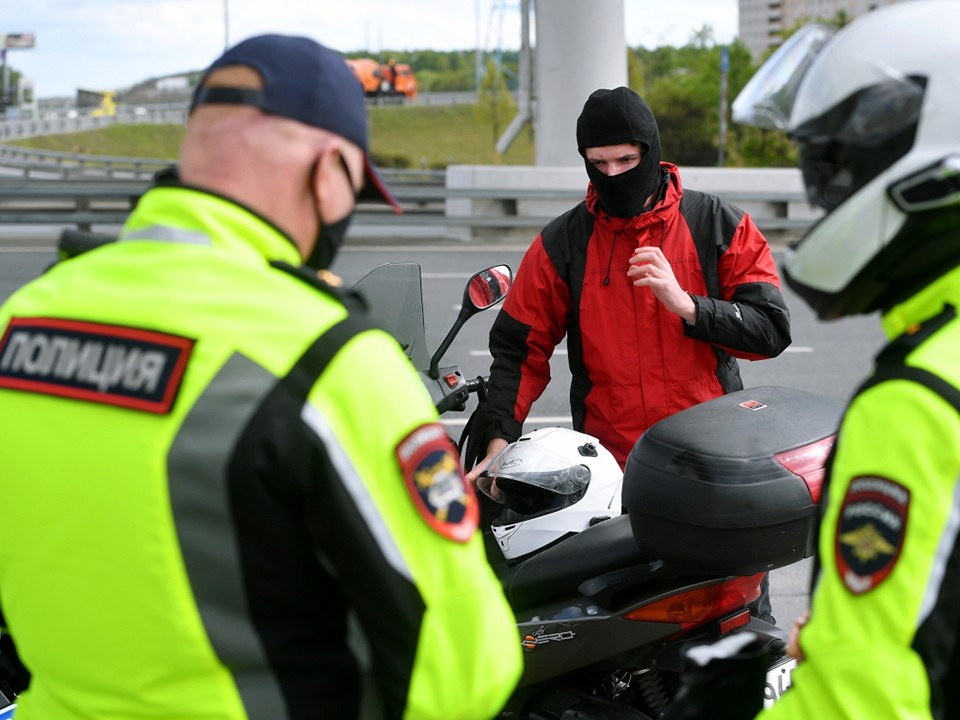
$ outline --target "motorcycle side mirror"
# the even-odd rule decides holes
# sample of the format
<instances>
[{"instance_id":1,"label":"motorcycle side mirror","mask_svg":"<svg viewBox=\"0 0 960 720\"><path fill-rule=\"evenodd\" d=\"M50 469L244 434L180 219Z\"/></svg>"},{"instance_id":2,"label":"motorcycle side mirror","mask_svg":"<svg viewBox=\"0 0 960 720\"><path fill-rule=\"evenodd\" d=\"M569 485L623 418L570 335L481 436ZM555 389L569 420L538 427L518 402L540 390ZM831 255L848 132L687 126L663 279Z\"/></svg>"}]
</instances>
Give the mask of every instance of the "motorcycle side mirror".
<instances>
[{"instance_id":1,"label":"motorcycle side mirror","mask_svg":"<svg viewBox=\"0 0 960 720\"><path fill-rule=\"evenodd\" d=\"M468 319L479 312L493 307L506 297L512 282L512 269L506 265L498 265L478 272L471 276L464 289L460 312L455 322L439 347L430 360L429 377L436 380L439 376L439 362L462 327Z\"/></svg>"},{"instance_id":2,"label":"motorcycle side mirror","mask_svg":"<svg viewBox=\"0 0 960 720\"><path fill-rule=\"evenodd\" d=\"M483 270L473 275L468 282L465 289L462 306L472 305L477 312L490 308L504 299L508 292L512 281L512 273L509 267L505 265L501 265Z\"/></svg>"}]
</instances>

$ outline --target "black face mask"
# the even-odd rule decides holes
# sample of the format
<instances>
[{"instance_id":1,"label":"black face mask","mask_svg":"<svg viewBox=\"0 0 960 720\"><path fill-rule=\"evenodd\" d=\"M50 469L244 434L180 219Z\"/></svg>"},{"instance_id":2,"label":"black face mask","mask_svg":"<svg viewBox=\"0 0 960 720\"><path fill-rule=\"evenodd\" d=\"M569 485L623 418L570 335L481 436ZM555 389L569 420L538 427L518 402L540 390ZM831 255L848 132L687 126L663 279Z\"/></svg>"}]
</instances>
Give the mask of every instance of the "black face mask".
<instances>
[{"instance_id":1,"label":"black face mask","mask_svg":"<svg viewBox=\"0 0 960 720\"><path fill-rule=\"evenodd\" d=\"M326 223L320 214L318 208L318 220L319 226L313 249L304 262L307 267L316 270L328 269L333 262L342 244L353 216L353 211L340 220L332 223ZM347 179L353 189L353 184L349 168L341 154L340 161ZM319 168L319 160L314 164L311 177L314 177Z\"/></svg>"},{"instance_id":2,"label":"black face mask","mask_svg":"<svg viewBox=\"0 0 960 720\"><path fill-rule=\"evenodd\" d=\"M353 215L352 212L340 220L329 224L319 218L319 227L314 247L304 264L314 270L328 269L333 262L342 244Z\"/></svg>"},{"instance_id":3,"label":"black face mask","mask_svg":"<svg viewBox=\"0 0 960 720\"><path fill-rule=\"evenodd\" d=\"M662 181L661 170L658 162L649 162L646 154L642 161L635 167L625 172L611 176L606 175L588 161L585 164L588 176L599 196L602 207L610 215L616 217L629 218L644 212L647 200L652 194L656 203Z\"/></svg>"}]
</instances>

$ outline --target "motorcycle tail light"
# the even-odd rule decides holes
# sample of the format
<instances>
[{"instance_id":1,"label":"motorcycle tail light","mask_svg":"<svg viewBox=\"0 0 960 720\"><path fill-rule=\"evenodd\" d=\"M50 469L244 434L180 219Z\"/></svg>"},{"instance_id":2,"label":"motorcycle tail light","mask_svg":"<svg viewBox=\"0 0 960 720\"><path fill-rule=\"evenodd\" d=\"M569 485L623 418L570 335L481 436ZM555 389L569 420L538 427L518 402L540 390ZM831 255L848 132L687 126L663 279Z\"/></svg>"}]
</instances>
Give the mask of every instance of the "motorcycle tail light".
<instances>
[{"instance_id":1,"label":"motorcycle tail light","mask_svg":"<svg viewBox=\"0 0 960 720\"><path fill-rule=\"evenodd\" d=\"M787 470L801 478L806 485L814 503L819 504L825 472L825 464L835 442L835 434L819 441L774 455L774 460Z\"/></svg>"},{"instance_id":2,"label":"motorcycle tail light","mask_svg":"<svg viewBox=\"0 0 960 720\"><path fill-rule=\"evenodd\" d=\"M684 592L654 601L631 611L624 616L626 620L678 624L685 630L715 619L747 604L759 597L761 583L764 573L749 576L729 578L691 589Z\"/></svg>"}]
</instances>

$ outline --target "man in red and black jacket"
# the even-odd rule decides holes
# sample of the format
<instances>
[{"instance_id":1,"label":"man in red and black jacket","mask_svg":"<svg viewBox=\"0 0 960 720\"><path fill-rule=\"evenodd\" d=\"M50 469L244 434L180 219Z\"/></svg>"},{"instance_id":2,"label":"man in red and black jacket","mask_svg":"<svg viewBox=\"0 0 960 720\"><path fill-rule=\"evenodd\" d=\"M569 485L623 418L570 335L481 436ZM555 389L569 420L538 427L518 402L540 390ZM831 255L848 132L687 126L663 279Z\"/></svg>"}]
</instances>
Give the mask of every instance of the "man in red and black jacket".
<instances>
[{"instance_id":1,"label":"man in red and black jacket","mask_svg":"<svg viewBox=\"0 0 960 720\"><path fill-rule=\"evenodd\" d=\"M678 167L662 160L656 119L641 97L626 87L592 92L577 122L577 140L590 182L585 200L547 225L526 252L504 305L490 332L492 363L488 397L481 420L487 455L467 477L474 480L496 452L521 435L523 422L550 380L550 356L566 334L571 378L570 400L574 428L599 438L623 467L634 443L647 427L670 414L743 387L736 358L755 360L779 355L790 343L789 313L780 290L780 281L768 243L746 212L714 196L682 188Z\"/></svg>"}]
</instances>

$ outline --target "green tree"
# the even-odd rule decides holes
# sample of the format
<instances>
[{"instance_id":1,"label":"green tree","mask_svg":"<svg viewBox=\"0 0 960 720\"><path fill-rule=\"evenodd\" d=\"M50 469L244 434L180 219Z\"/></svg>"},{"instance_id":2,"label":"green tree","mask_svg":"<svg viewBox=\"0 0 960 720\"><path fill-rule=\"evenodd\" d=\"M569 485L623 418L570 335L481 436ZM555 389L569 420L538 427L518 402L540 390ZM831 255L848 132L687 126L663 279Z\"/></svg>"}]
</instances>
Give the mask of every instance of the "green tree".
<instances>
[{"instance_id":1,"label":"green tree","mask_svg":"<svg viewBox=\"0 0 960 720\"><path fill-rule=\"evenodd\" d=\"M730 154L730 164L752 167L795 167L797 163L797 153L796 146L786 133L747 126L733 125L732 129L733 141L728 147ZM731 99L743 88L759 67L749 63L749 72L744 74L741 65L735 75L731 71ZM840 10L831 18L815 18L819 22L838 28L845 26L851 19L845 10ZM780 31L781 43L791 37L794 33L814 19L808 16L802 16L791 26ZM776 48L770 48L761 56L761 64L775 52Z\"/></svg>"},{"instance_id":2,"label":"green tree","mask_svg":"<svg viewBox=\"0 0 960 720\"><path fill-rule=\"evenodd\" d=\"M655 74L650 83L646 99L658 120L664 159L683 165L716 165L718 152L720 81L720 46L713 43L712 30L705 26L694 34L690 43L669 53L659 52L654 62Z\"/></svg>"},{"instance_id":3,"label":"green tree","mask_svg":"<svg viewBox=\"0 0 960 720\"><path fill-rule=\"evenodd\" d=\"M627 50L627 59L628 86L644 96L648 88L647 81L649 72L646 63L646 58L635 52Z\"/></svg>"},{"instance_id":4,"label":"green tree","mask_svg":"<svg viewBox=\"0 0 960 720\"><path fill-rule=\"evenodd\" d=\"M653 111L660 127L664 158L682 165L716 165L719 155L722 46L715 43L712 29L705 25L691 35L690 41L682 47L663 46L652 49L639 48L628 50L628 76L630 86L642 95ZM728 46L727 100L728 128L723 156L725 165L789 166L795 163L795 153L790 142L777 134L737 126L729 119L729 106L757 70L748 49L738 39Z\"/></svg>"},{"instance_id":5,"label":"green tree","mask_svg":"<svg viewBox=\"0 0 960 720\"><path fill-rule=\"evenodd\" d=\"M502 70L494 63L492 58L488 58L482 81L476 108L477 117L479 121L490 126L492 133L492 140L495 144L514 116L516 110L504 77Z\"/></svg>"},{"instance_id":6,"label":"green tree","mask_svg":"<svg viewBox=\"0 0 960 720\"><path fill-rule=\"evenodd\" d=\"M716 117L716 108L710 108L706 103L697 78L662 78L655 81L648 96L647 101L653 111L660 129L663 159L683 165L711 166L717 163L717 148L715 130L718 124L715 119L710 119L710 111ZM717 97L717 93L711 93L709 97Z\"/></svg>"},{"instance_id":7,"label":"green tree","mask_svg":"<svg viewBox=\"0 0 960 720\"><path fill-rule=\"evenodd\" d=\"M9 87L3 87L3 74L5 73L0 72L0 110L17 103L17 96L21 73L11 67L8 72L9 82Z\"/></svg>"}]
</instances>

